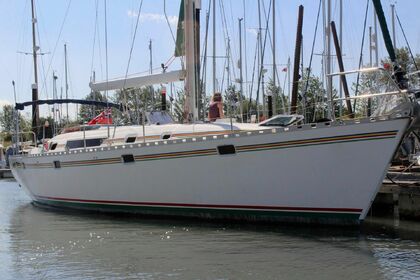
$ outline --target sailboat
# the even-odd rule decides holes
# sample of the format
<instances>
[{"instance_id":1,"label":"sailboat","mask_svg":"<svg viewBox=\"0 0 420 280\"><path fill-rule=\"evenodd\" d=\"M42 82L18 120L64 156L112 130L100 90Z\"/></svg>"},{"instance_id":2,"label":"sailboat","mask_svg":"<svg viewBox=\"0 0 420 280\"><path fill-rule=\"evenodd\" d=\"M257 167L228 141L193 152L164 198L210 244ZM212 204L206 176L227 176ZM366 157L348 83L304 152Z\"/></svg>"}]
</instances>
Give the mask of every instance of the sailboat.
<instances>
[{"instance_id":1,"label":"sailboat","mask_svg":"<svg viewBox=\"0 0 420 280\"><path fill-rule=\"evenodd\" d=\"M108 90L112 87L118 88L123 83L128 86L137 86L185 79L185 86L190 124L178 124L157 121L146 125L115 126L109 125L84 126L80 130L58 135L49 140L47 146L35 147L26 154L19 154L11 158L11 167L15 178L35 203L49 206L99 211L202 218L276 222L280 221L331 224L357 224L364 220L385 176L390 161L406 132L415 121L413 103L408 99L409 91L402 89L390 94L402 96L400 104L385 115L374 117L307 124L300 124L296 116L277 116L263 123L255 124L222 122L204 123L197 121L196 88L197 43L194 39L195 15L199 8L199 0L184 0L185 70L128 79L124 81L113 80L91 84L97 90Z\"/></svg>"}]
</instances>

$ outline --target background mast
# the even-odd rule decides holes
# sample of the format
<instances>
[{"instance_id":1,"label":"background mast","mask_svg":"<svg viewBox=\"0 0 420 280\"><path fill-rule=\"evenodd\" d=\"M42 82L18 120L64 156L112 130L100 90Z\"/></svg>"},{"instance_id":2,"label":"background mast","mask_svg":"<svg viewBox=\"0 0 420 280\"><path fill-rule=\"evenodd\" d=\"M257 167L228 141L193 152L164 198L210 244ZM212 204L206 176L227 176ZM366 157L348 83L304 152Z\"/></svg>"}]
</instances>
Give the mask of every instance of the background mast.
<instances>
[{"instance_id":1,"label":"background mast","mask_svg":"<svg viewBox=\"0 0 420 280\"><path fill-rule=\"evenodd\" d=\"M37 20L35 16L35 13L34 0L31 0L32 22L32 29L33 49L33 53L34 75L34 83L32 86L32 101L37 101L38 99L38 82L37 61L37 52L39 48L36 44L36 24ZM39 109L38 105L32 105L32 129L35 134L38 135L39 125Z\"/></svg>"}]
</instances>

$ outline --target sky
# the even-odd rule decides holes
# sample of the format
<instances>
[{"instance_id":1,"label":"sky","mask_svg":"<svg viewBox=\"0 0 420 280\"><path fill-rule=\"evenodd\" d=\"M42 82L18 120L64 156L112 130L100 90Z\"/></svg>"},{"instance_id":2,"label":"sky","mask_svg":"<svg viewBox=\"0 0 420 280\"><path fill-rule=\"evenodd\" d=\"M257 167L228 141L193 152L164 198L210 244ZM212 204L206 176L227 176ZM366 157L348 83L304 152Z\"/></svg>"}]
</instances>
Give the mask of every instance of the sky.
<instances>
[{"instance_id":1,"label":"sky","mask_svg":"<svg viewBox=\"0 0 420 280\"><path fill-rule=\"evenodd\" d=\"M68 61L69 98L83 98L90 92L89 83L94 70L96 74L96 80L105 80L107 67L109 78L124 77L125 73L143 75L149 71L149 40L152 40L152 56L154 73L160 73L160 64L170 60L174 52L174 43L171 33L176 31L180 0L35 0L37 19L37 44L40 48L38 66L40 99L52 98L53 92L53 72L58 76L57 85L58 96L64 86L64 44L68 45ZM31 100L31 84L34 82L32 56L25 54L32 52L31 7L30 0L0 0L0 105L14 102L12 81L15 81L18 102ZM224 72L227 38L231 41L232 80L239 77L239 71L235 64L239 58L239 41L238 18L245 18L244 35L244 75L249 89L252 74L258 27L258 0L216 0L216 46L217 66L216 77L221 88L222 80L227 81ZM293 62L298 6L304 5L303 42L303 63L306 68L309 62L316 23L319 0L276 0L276 59L281 86L286 85L286 72L280 71L285 67L289 57ZM344 62L346 69L357 69L362 38L366 0L343 0L343 44ZM420 21L417 14L420 9L420 0L382 0L387 20L390 27L390 4L395 5L413 52L420 53ZM321 14L319 29L316 36L313 63L314 74L321 75L321 54L323 50L323 19ZM268 38L264 61L268 78L272 76L271 39ZM206 14L209 8L209 0L202 0L201 45L204 45ZM261 0L262 25L265 29L265 16L268 12L271 0ZM212 94L211 58L208 58L207 93ZM339 0L332 0L332 19L338 22L339 12L338 6ZM140 5L141 4L139 21L130 62L129 56ZM397 24L397 47L406 45L400 29ZM379 57L387 56L381 35L379 36ZM367 25L373 25L373 7L370 2ZM208 40L208 55L212 55L212 30L210 29ZM368 64L368 36L366 35L364 54L364 62ZM177 58L168 68L175 71L181 67ZM107 25L107 44L105 44L105 2ZM338 68L334 62L333 71ZM177 83L176 87L181 88L182 84ZM210 12L210 22L214 15ZM269 27L271 37L272 22ZM108 68L106 62L106 52L108 59ZM166 9L167 21L164 13Z\"/></svg>"}]
</instances>

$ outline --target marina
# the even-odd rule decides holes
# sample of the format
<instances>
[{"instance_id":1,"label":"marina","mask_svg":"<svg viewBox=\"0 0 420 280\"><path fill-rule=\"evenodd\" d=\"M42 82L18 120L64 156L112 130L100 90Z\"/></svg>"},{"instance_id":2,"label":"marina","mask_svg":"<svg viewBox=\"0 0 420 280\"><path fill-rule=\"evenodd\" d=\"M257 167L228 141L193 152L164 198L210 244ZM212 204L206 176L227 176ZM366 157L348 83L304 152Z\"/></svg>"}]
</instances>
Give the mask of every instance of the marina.
<instances>
[{"instance_id":1,"label":"marina","mask_svg":"<svg viewBox=\"0 0 420 280\"><path fill-rule=\"evenodd\" d=\"M392 218L369 217L363 228L337 228L261 225L222 223L211 223L200 221L156 219L96 214L73 211L58 211L34 206L14 181L1 180L0 185L0 206L2 210L0 214L0 272L4 280L21 279L99 279L108 278L123 279L278 279L279 275L287 279L305 279L309 278L326 279L416 279L420 277L420 229L419 224L402 220L396 228Z\"/></svg>"},{"instance_id":2,"label":"marina","mask_svg":"<svg viewBox=\"0 0 420 280\"><path fill-rule=\"evenodd\" d=\"M202 98L199 85L200 69L200 43L199 39L201 2L194 0L181 1L174 58L181 57L181 70L167 71L162 63L163 73L150 75L118 79L92 80L89 85L92 92L123 91L122 104L92 101L88 105L106 106L105 110L85 125L77 125L47 139L44 124L41 145L24 146L19 143L19 117L16 116L14 152L9 158L10 166L15 178L35 203L50 206L99 211L156 215L271 222L287 222L340 225L361 223L365 218L382 182L389 163L409 134L420 126L418 113L420 106L416 99L417 88L409 88L408 79L400 69L385 18L381 2L377 0L373 2L393 67L394 74L390 75L384 67L365 68L345 73L334 22L327 24L334 36L340 72L334 73L327 69L327 108L322 119L312 121L306 119L306 111L299 115L297 100L303 15L304 7L299 5L293 85L289 113L273 116L271 99L267 116L263 113L264 122L260 119L257 105L256 123L244 123L244 116L225 118L221 92L212 95L207 118L199 115L204 106L198 101ZM180 81L184 81L183 121L177 125L166 109L166 90L161 89L161 111L141 112L141 124L134 125L133 120L121 126L113 125L112 108L118 108L125 117L130 115L125 87L150 87ZM380 92L350 96L347 87L347 74L384 73L386 87ZM61 99L39 100L35 87L32 102L15 103L16 114L27 106L32 106L32 129L35 136L39 133L39 105L46 104L56 105L74 103L87 106L87 100ZM332 76L339 76L345 92L345 99L332 99ZM367 103L368 116L354 117L352 100ZM339 101L346 103L347 116L335 114ZM219 175L211 181L206 179L209 173ZM335 176L325 176L324 170L330 170ZM38 68L34 49L34 68ZM31 1L33 19L35 3ZM329 47L332 38L328 35Z\"/></svg>"},{"instance_id":3,"label":"marina","mask_svg":"<svg viewBox=\"0 0 420 280\"><path fill-rule=\"evenodd\" d=\"M420 44L417 18L412 13L420 4L414 0L398 3L387 0L314 0L291 1L261 0L93 1L89 2L26 0L5 4L11 14L0 15L0 35L8 38L4 59L10 70L0 75L0 92L7 92L8 97L0 98L0 279L420 279ZM15 62L10 59L11 52L16 53Z\"/></svg>"}]
</instances>

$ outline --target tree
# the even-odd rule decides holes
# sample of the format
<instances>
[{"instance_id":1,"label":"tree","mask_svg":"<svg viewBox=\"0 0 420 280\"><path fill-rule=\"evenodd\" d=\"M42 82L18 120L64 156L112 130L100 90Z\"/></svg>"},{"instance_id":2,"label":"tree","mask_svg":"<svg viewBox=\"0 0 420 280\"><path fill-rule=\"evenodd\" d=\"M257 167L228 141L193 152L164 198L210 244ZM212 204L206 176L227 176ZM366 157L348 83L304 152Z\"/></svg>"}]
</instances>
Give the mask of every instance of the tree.
<instances>
[{"instance_id":1,"label":"tree","mask_svg":"<svg viewBox=\"0 0 420 280\"><path fill-rule=\"evenodd\" d=\"M322 82L319 77L315 76L310 70L309 68L305 68L303 76L298 86L298 100L300 101L298 105L298 113L304 115L306 122L316 122L317 120L325 118L328 114L328 101L324 87ZM333 99L335 99L337 95L337 91L333 88ZM333 106L335 108L337 104L334 103ZM334 113L337 115L337 108Z\"/></svg>"},{"instance_id":2,"label":"tree","mask_svg":"<svg viewBox=\"0 0 420 280\"><path fill-rule=\"evenodd\" d=\"M11 132L14 128L15 125L14 110L12 106L13 105L4 105L0 113L0 124L1 126L3 131L7 132Z\"/></svg>"},{"instance_id":3,"label":"tree","mask_svg":"<svg viewBox=\"0 0 420 280\"><path fill-rule=\"evenodd\" d=\"M388 57L381 60L381 65L386 71L381 71L369 72L361 74L359 80L359 84L354 83L352 88L354 89L356 95L381 93L398 90L398 88L392 78L393 72L392 67L387 67L393 65ZM410 54L408 48L404 47L396 49L396 56L397 64L400 66L402 71L406 73L410 73L417 71L417 67L420 67L420 54L415 55L414 62ZM389 105L391 99L396 97L388 96L371 98L369 105L370 111L371 113L380 112L376 110L380 107L390 107L388 106L382 106L386 104ZM362 99L353 102L354 108L355 106L356 117L368 116L368 99ZM408 79L410 87L419 87L419 75L408 75ZM365 65L364 68L370 67L370 65Z\"/></svg>"},{"instance_id":4,"label":"tree","mask_svg":"<svg viewBox=\"0 0 420 280\"><path fill-rule=\"evenodd\" d=\"M173 106L173 114L176 122L183 123L185 119L184 112L185 103L186 101L185 94L184 90L178 90L176 94L175 103Z\"/></svg>"},{"instance_id":5,"label":"tree","mask_svg":"<svg viewBox=\"0 0 420 280\"><path fill-rule=\"evenodd\" d=\"M285 96L283 89L278 85L274 85L274 83L272 79L270 79L267 84L266 95L271 95L275 101L275 104L276 112L273 112L273 114L277 114L278 112L281 114L287 114L288 110L289 104L287 96Z\"/></svg>"},{"instance_id":6,"label":"tree","mask_svg":"<svg viewBox=\"0 0 420 280\"><path fill-rule=\"evenodd\" d=\"M4 105L0 112L0 121L1 131L3 136L3 140L7 141L11 141L15 128L16 122L15 124L14 110L12 105ZM29 140L33 138L30 133L25 133L31 131L31 125L30 120L26 119L23 115L19 114L19 130L21 134L22 139L25 141Z\"/></svg>"},{"instance_id":7,"label":"tree","mask_svg":"<svg viewBox=\"0 0 420 280\"><path fill-rule=\"evenodd\" d=\"M113 114L118 118L121 123L128 124L132 123L137 124L142 124L142 119L141 117L143 112L148 112L153 111L160 110L162 105L161 88L156 89L151 86L147 86L149 87L133 88L121 90L116 91L116 92L112 99L114 103L118 103L122 104L128 108L127 112L124 113L116 110L113 111Z\"/></svg>"},{"instance_id":8,"label":"tree","mask_svg":"<svg viewBox=\"0 0 420 280\"><path fill-rule=\"evenodd\" d=\"M96 116L100 114L104 109L104 108L98 106L86 105L82 104L80 107L79 112L79 117L83 123L87 122L92 119ZM99 92L95 91L90 92L85 98L85 100L95 101L106 102L106 98Z\"/></svg>"}]
</instances>

